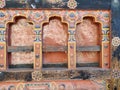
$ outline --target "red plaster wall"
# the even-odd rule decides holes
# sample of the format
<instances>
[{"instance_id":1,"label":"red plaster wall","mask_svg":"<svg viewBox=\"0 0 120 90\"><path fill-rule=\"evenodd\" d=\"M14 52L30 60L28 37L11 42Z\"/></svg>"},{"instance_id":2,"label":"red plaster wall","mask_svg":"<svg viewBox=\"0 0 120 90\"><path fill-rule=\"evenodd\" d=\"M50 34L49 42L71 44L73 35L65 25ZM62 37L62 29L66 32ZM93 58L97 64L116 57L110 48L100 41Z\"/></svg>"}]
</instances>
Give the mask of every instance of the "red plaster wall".
<instances>
[{"instance_id":1,"label":"red plaster wall","mask_svg":"<svg viewBox=\"0 0 120 90\"><path fill-rule=\"evenodd\" d=\"M50 19L49 23L44 24L43 27L43 45L44 47L51 46L67 46L68 39L67 30L68 29L66 24L63 24L60 19L61 18L54 17ZM63 63L67 63L67 53L63 52L44 52L43 55L43 63L45 64L49 64L47 63L52 64Z\"/></svg>"},{"instance_id":2,"label":"red plaster wall","mask_svg":"<svg viewBox=\"0 0 120 90\"><path fill-rule=\"evenodd\" d=\"M16 20L16 22L10 26L11 31L10 40L9 42L11 42L11 46L33 46L34 38L34 31L33 33L34 28L32 24L28 24L30 23L26 20L28 19L22 18L18 18L20 19ZM34 57L34 53L32 52L26 52L28 53L24 52L14 52L12 53L11 54L11 64L28 64L33 63Z\"/></svg>"},{"instance_id":3,"label":"red plaster wall","mask_svg":"<svg viewBox=\"0 0 120 90\"><path fill-rule=\"evenodd\" d=\"M76 38L77 46L93 46L100 45L100 28L99 24L95 23L93 19L91 17L87 17L85 18L84 18L82 22L78 24L77 23L76 32ZM77 52L77 63L90 63L99 62L100 58L100 53L96 52Z\"/></svg>"}]
</instances>

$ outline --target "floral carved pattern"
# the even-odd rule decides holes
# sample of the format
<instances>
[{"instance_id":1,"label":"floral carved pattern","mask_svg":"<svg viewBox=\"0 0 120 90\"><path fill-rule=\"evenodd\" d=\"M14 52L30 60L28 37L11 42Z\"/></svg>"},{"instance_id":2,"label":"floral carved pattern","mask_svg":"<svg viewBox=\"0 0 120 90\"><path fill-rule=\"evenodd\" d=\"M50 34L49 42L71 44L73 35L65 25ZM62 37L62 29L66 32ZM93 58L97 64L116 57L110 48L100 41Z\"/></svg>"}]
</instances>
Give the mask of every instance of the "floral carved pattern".
<instances>
[{"instance_id":1,"label":"floral carved pattern","mask_svg":"<svg viewBox=\"0 0 120 90\"><path fill-rule=\"evenodd\" d=\"M0 0L0 8L2 8L6 5L5 0Z\"/></svg>"},{"instance_id":2,"label":"floral carved pattern","mask_svg":"<svg viewBox=\"0 0 120 90\"><path fill-rule=\"evenodd\" d=\"M77 6L77 2L74 0L70 0L67 2L67 6L71 9L75 9Z\"/></svg>"},{"instance_id":3,"label":"floral carved pattern","mask_svg":"<svg viewBox=\"0 0 120 90\"><path fill-rule=\"evenodd\" d=\"M118 37L114 37L112 40L112 45L115 46L119 46L120 44L120 38Z\"/></svg>"},{"instance_id":4,"label":"floral carved pattern","mask_svg":"<svg viewBox=\"0 0 120 90\"><path fill-rule=\"evenodd\" d=\"M34 71L32 74L32 79L36 81L40 81L42 78L42 73L39 71Z\"/></svg>"}]
</instances>

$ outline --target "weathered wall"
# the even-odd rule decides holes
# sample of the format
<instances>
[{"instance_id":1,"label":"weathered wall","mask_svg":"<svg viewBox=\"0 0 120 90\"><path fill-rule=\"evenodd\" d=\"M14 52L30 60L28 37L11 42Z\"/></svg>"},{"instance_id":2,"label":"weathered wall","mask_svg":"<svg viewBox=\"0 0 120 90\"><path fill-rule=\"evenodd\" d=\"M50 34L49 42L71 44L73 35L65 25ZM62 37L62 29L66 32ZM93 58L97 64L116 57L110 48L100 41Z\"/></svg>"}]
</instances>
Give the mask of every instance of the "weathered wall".
<instances>
[{"instance_id":1,"label":"weathered wall","mask_svg":"<svg viewBox=\"0 0 120 90\"><path fill-rule=\"evenodd\" d=\"M67 46L68 40L68 33L67 29L68 31L68 26L61 21L60 18L52 17L54 18L50 19L48 24L43 25L43 47L51 46L55 47L56 46ZM64 52L50 52L48 53L47 51L43 53L43 64L54 64L58 63L58 64L62 63L66 63L66 65L68 60L67 59L68 55L67 57L67 51L66 53Z\"/></svg>"},{"instance_id":2,"label":"weathered wall","mask_svg":"<svg viewBox=\"0 0 120 90\"><path fill-rule=\"evenodd\" d=\"M13 25L11 25L9 30L11 30L11 33L8 34L12 34L10 36L10 41L7 42L11 42L11 45L9 46L33 46L34 44L34 40L35 36L33 35L35 35L33 29L34 31L34 26L30 24L29 23L27 19L21 18L15 21ZM30 64L34 62L34 52L15 52L11 53L11 58L8 58L8 60L11 60L11 64Z\"/></svg>"},{"instance_id":3,"label":"weathered wall","mask_svg":"<svg viewBox=\"0 0 120 90\"><path fill-rule=\"evenodd\" d=\"M91 17L88 17L84 18L82 22L77 25L76 30L76 42L77 46L92 46L101 45L100 39L102 38L100 37L101 31L101 27L99 23L95 23L94 19ZM77 59L77 63L99 63L100 61L100 52L90 52L84 51L86 52L77 52L77 57L76 55Z\"/></svg>"},{"instance_id":4,"label":"weathered wall","mask_svg":"<svg viewBox=\"0 0 120 90\"><path fill-rule=\"evenodd\" d=\"M0 79L4 81L7 81L12 80L9 82L15 81L15 82L19 81L23 81L24 84L23 80L27 81L31 81L35 82L38 81L39 83L45 80L49 80L46 82L48 83L52 81L53 83L51 84L58 83L65 84L66 88L73 90L76 88L79 90L81 88L79 84L83 85L83 89L87 89L85 88L87 87L82 84L82 82L84 82L89 85L88 86L87 88L94 89L98 87L94 86L93 81L83 81L81 82L80 79L90 79L91 77L98 76L101 80L103 73L106 77L110 73L109 72L104 70L107 70L103 68L109 68L110 63L109 60L110 60L109 55L110 54L108 50L110 49L109 44L109 35L110 34L106 33L110 31L109 25L110 19L110 11L106 10L97 10L99 11L93 10L84 10L86 11L80 10L75 10L77 11L71 10L22 10L0 10L1 14L2 14L0 18L1 19L0 23L2 36L1 37L1 46L6 44L4 40L7 40L2 38L7 34L3 32L6 32L6 26L5 26L8 22L9 21L14 22L14 20L13 16L16 17L21 16L19 15L25 16L28 20L33 22L34 24L34 30L33 30L35 34L34 41L34 67L35 71L31 70L30 69L30 74L27 70L23 70L24 73L21 73L23 71L13 71L9 69L7 69L8 71L4 73L3 74ZM83 21L83 16L90 16L94 18L95 18L96 22L100 22L102 23L101 30L102 34L101 35L101 42L104 44L101 44L102 50L107 54L106 57L103 53L102 56L103 56L101 61L102 65L101 68L79 68L84 70L76 71L74 69L78 70L80 69L76 67L76 41L75 37L76 31L76 26L77 26L76 22L80 22ZM67 50L66 50L65 54L67 54L68 58L67 60L62 59L60 62L64 62L68 61L67 63L69 67L65 69L61 69L64 71L58 71L58 69L54 68L54 70L49 70L43 69L42 65L43 65L45 59L42 57L45 52L42 51L45 45L48 45L48 44L53 45L67 46ZM58 19L56 24L56 18L54 24L53 22L51 26L48 25L50 24L44 24L48 26L46 30L50 30L54 33L49 32L49 34L47 31L47 35L50 34L50 36L53 36L57 38L49 38L50 41L54 41L54 43L45 40L44 32L45 30L43 23L50 22L50 18L56 16L62 19L61 21L66 22L67 22L68 26L67 30L62 27L64 27ZM3 70L4 66L6 66L8 68L7 64L2 62L1 65L4 65L0 68ZM5 57L1 57L3 61L7 61ZM2 52L7 49L3 48L1 48L1 52ZM60 37L59 34L54 36L53 33L56 34L57 33L61 33ZM30 43L28 39L24 44L27 45L26 43ZM60 53L59 55L60 59L64 58L62 54L60 58ZM46 63L51 63L49 58L49 61L46 60ZM100 80L95 79L93 80L98 82ZM106 84L105 84L100 88L104 88ZM56 63L55 59L52 63ZM51 54L48 57L52 58ZM52 57L57 58L57 55ZM56 30L54 28L58 29L58 31L54 31ZM62 45L59 44L63 41ZM57 87L59 87L59 84L57 84ZM47 43L45 44L44 39ZM60 38L63 37L67 39ZM66 82L64 78L68 79L66 80ZM30 41L31 44L33 42L31 41ZM4 54L8 54L6 53L1 53ZM55 25L55 27L51 27ZM40 86L44 88L44 87L40 85ZM72 81L77 80L74 82ZM65 35L69 34L68 35L68 36ZM8 84L12 85L9 83L8 83ZM30 85L34 86L31 84L30 84ZM76 87L73 86L77 85L76 86ZM55 86L51 87L54 88L54 87ZM95 44L96 46L96 41ZM62 82L61 80L62 77ZM5 82L1 83L2 84Z\"/></svg>"},{"instance_id":5,"label":"weathered wall","mask_svg":"<svg viewBox=\"0 0 120 90\"><path fill-rule=\"evenodd\" d=\"M73 6L74 10L75 8L78 9L87 9L92 10L90 9L96 10L107 9L111 10L111 14L112 16L111 18L112 20L110 24L111 24L112 34L112 38L113 38L112 43L113 46L112 51L113 49L112 56L112 61L113 67L112 67L113 69L115 65L115 70L113 70L112 75L113 78L119 78L119 74L116 77L116 72L119 73L119 69L118 70L119 65L118 62L120 58L119 53L120 49L119 44L120 30L119 26L120 20L120 0L92 0L92 3L91 0L76 0L77 2L77 7L75 6ZM53 0L50 4L50 2L47 3L47 1L51 1L52 0L40 0L40 4L38 4L39 2L39 0L35 0L35 1L27 3L29 4L29 5L25 4L25 6L22 2L22 4L15 2L12 0L6 0L6 5L3 3L0 5L1 8L5 7L6 8L25 8L27 7L32 8L34 7L31 7L31 4L34 2L36 2L36 6L35 8L41 8L41 7L44 8L67 8L68 10L68 6L70 8L72 7L67 5L67 0L63 0L65 1L65 4L64 2L62 6L62 3L58 4L57 3L55 4L53 1L55 1L55 0ZM110 50L104 49L106 50L102 52L106 54L104 56L104 57L108 57L108 56L105 51L110 52ZM0 67L4 68L4 64L3 61L0 61ZM0 57L1 57L0 60L3 60L3 58L5 55L6 54L1 54ZM3 39L4 35L2 31L0 33L2 34L1 38L1 42ZM104 35L105 35L110 32L103 30ZM104 48L105 48L109 47L107 43L105 45L104 43ZM5 16L3 15L5 14L1 13L0 17ZM0 27L3 27L4 29L4 25L2 24L1 23ZM117 80L116 83L114 85L117 85L119 83L119 79L117 83ZM112 88L114 87L108 89L112 89L116 90L118 88ZM1 47L3 46L4 48L4 44L2 42L1 46ZM4 52L1 48L0 52L2 53ZM107 37L103 39L105 40L109 39ZM109 63L107 62L103 64L107 65ZM4 22L3 18L1 18L1 22L3 20ZM109 57L110 62L111 61L111 57ZM106 27L111 28L105 25L104 27ZM57 1L62 1L60 0L56 0ZM107 16L108 15L104 16L107 17ZM114 38L114 37L118 37L116 38ZM5 1L5 0L1 0L4 1ZM27 0L30 1L32 0ZM111 80L110 83L111 85ZM117 64L116 62L117 60ZM118 86L114 86L116 87Z\"/></svg>"}]
</instances>

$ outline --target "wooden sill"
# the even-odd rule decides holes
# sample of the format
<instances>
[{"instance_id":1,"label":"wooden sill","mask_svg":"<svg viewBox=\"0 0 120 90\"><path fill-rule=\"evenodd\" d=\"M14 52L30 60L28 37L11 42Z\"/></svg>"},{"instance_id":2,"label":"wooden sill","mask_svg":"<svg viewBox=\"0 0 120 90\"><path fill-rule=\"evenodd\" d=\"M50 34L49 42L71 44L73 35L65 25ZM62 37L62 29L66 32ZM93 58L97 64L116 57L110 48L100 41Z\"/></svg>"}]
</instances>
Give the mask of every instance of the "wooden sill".
<instances>
[{"instance_id":1,"label":"wooden sill","mask_svg":"<svg viewBox=\"0 0 120 90\"><path fill-rule=\"evenodd\" d=\"M104 68L99 68L99 67L80 67L75 69L68 69L68 68L42 68L41 71L61 71L62 72L62 71L71 71L72 70L72 71L88 71L88 72L93 72L93 71L106 71L107 72L107 71L110 72L111 69L104 69ZM3 72L32 72L35 71L34 69L30 69L30 68L19 68L18 70L17 68L8 69L4 71ZM1 72L2 72L2 71Z\"/></svg>"}]
</instances>

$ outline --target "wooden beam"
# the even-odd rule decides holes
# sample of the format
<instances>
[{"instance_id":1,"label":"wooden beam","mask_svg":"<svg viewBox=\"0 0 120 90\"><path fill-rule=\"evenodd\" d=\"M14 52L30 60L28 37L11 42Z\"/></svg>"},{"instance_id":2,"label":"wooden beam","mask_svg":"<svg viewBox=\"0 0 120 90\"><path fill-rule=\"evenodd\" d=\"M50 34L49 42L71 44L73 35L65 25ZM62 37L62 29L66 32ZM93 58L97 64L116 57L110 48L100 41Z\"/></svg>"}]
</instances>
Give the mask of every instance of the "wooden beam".
<instances>
[{"instance_id":1,"label":"wooden beam","mask_svg":"<svg viewBox=\"0 0 120 90\"><path fill-rule=\"evenodd\" d=\"M77 63L76 66L79 67L99 67L99 63Z\"/></svg>"},{"instance_id":2,"label":"wooden beam","mask_svg":"<svg viewBox=\"0 0 120 90\"><path fill-rule=\"evenodd\" d=\"M7 48L7 52L29 52L33 51L33 46L8 46Z\"/></svg>"},{"instance_id":3,"label":"wooden beam","mask_svg":"<svg viewBox=\"0 0 120 90\"><path fill-rule=\"evenodd\" d=\"M101 47L100 49L100 46L77 46L77 49L75 50L80 51L100 51Z\"/></svg>"},{"instance_id":4,"label":"wooden beam","mask_svg":"<svg viewBox=\"0 0 120 90\"><path fill-rule=\"evenodd\" d=\"M45 46L47 47L43 47L43 52L62 52L67 51L67 46Z\"/></svg>"},{"instance_id":5,"label":"wooden beam","mask_svg":"<svg viewBox=\"0 0 120 90\"><path fill-rule=\"evenodd\" d=\"M29 52L33 51L33 46L8 46L8 47L7 51L10 52ZM59 46L53 47L55 46L45 46L47 47L43 47L42 50L44 52L64 52L68 50L67 46ZM100 51L101 47L100 49L100 46L77 46L77 49L75 50L80 51Z\"/></svg>"}]
</instances>

